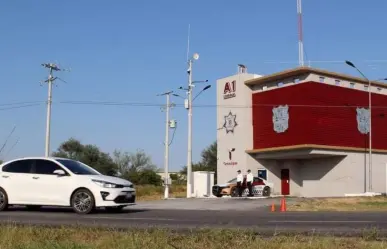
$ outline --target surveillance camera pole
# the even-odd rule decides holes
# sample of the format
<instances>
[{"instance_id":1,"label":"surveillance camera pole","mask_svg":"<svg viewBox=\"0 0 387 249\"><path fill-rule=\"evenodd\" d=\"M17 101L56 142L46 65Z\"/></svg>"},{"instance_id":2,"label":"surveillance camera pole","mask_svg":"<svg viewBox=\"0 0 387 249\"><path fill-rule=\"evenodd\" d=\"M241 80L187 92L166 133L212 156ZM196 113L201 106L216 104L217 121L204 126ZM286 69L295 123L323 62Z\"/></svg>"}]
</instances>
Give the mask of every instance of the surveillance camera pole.
<instances>
[{"instance_id":1,"label":"surveillance camera pole","mask_svg":"<svg viewBox=\"0 0 387 249\"><path fill-rule=\"evenodd\" d=\"M189 65L188 72L188 124L188 137L187 158L187 198L191 198L192 192L192 92L194 85L191 83L193 83L192 78L192 57L188 62L188 67Z\"/></svg>"}]
</instances>

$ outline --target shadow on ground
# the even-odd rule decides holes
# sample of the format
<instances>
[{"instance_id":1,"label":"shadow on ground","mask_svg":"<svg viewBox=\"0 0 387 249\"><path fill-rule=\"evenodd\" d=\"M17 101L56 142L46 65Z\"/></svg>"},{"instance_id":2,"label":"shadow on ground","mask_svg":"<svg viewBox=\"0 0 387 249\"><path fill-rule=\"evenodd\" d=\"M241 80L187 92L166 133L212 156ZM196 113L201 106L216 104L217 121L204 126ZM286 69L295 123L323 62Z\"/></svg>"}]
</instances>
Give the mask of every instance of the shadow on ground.
<instances>
[{"instance_id":1,"label":"shadow on ground","mask_svg":"<svg viewBox=\"0 0 387 249\"><path fill-rule=\"evenodd\" d=\"M40 209L36 210L31 210L25 207L21 206L10 207L7 211L8 212L18 212L39 213L76 213L71 209L73 208L63 207L41 207ZM127 209L124 209L120 211L108 211L103 208L98 208L92 213L95 214L108 214L119 213L124 214L135 213L139 213L148 211L150 210L144 209L135 209L131 208Z\"/></svg>"}]
</instances>

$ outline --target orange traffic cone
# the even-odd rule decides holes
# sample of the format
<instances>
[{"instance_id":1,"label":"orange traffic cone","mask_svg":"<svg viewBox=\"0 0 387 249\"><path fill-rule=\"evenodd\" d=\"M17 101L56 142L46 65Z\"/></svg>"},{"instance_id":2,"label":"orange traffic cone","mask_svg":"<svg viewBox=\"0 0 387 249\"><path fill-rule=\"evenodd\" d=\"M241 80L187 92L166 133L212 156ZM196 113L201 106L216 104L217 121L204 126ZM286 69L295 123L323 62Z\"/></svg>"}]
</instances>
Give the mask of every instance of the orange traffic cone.
<instances>
[{"instance_id":1,"label":"orange traffic cone","mask_svg":"<svg viewBox=\"0 0 387 249\"><path fill-rule=\"evenodd\" d=\"M275 212L275 205L273 201L271 208L271 212Z\"/></svg>"},{"instance_id":2,"label":"orange traffic cone","mask_svg":"<svg viewBox=\"0 0 387 249\"><path fill-rule=\"evenodd\" d=\"M282 212L286 212L286 201L284 195L281 201L281 207L280 211Z\"/></svg>"}]
</instances>

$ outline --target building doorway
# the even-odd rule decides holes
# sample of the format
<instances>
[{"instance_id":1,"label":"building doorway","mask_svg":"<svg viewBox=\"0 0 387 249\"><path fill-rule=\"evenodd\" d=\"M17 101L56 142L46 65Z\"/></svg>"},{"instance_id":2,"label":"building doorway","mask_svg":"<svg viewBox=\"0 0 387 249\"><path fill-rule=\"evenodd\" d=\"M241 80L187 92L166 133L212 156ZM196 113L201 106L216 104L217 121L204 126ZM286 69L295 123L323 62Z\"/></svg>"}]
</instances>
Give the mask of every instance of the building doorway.
<instances>
[{"instance_id":1,"label":"building doorway","mask_svg":"<svg viewBox=\"0 0 387 249\"><path fill-rule=\"evenodd\" d=\"M290 174L289 169L281 169L281 194L284 195L289 195L290 193Z\"/></svg>"}]
</instances>

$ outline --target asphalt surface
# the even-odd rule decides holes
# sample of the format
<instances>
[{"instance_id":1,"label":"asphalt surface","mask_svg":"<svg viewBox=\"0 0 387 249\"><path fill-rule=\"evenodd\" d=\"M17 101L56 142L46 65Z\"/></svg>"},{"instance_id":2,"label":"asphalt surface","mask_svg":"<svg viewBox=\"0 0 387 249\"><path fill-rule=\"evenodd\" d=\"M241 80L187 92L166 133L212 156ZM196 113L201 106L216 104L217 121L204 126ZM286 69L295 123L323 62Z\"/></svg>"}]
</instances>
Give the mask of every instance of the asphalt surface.
<instances>
[{"instance_id":1,"label":"asphalt surface","mask_svg":"<svg viewBox=\"0 0 387 249\"><path fill-rule=\"evenodd\" d=\"M260 203L259 200L249 200L255 208L240 210L214 210L174 209L148 208L152 205L141 207L141 204L128 208L119 213L111 213L101 210L89 215L78 215L66 208L44 208L39 211L28 211L23 208L12 208L8 211L0 212L0 222L16 224L57 226L70 225L124 229L133 227L140 228L159 227L175 229L181 231L198 228L244 228L253 229L259 233L269 235L287 233L306 233L345 236L353 236L364 235L367 231L371 232L377 230L379 235L387 236L387 212L277 212L270 212L269 207L256 207L255 203ZM242 207L248 200L239 200ZM174 201L168 201L169 205L174 206ZM190 203L201 203L202 201L196 200Z\"/></svg>"},{"instance_id":2,"label":"asphalt surface","mask_svg":"<svg viewBox=\"0 0 387 249\"><path fill-rule=\"evenodd\" d=\"M266 207L274 203L276 205L280 206L281 199L279 198L246 197L238 198L233 198L204 198L198 199L194 198L190 199L182 198L167 200L162 200L137 202L137 208L146 209L160 209L164 210L166 209L189 210L201 210L236 211L259 210L266 210ZM298 198L287 198L287 204L292 204L298 201Z\"/></svg>"}]
</instances>

